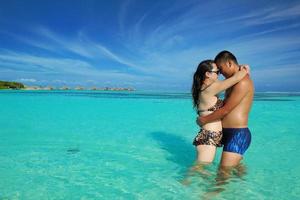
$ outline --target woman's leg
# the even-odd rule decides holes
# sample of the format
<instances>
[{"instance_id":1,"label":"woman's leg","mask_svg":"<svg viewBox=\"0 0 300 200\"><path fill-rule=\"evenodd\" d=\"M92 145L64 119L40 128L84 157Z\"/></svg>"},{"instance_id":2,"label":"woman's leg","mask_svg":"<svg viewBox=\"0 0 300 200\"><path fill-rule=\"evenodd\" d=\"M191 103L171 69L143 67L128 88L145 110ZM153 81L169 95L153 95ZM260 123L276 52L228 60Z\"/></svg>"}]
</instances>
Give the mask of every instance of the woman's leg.
<instances>
[{"instance_id":1,"label":"woman's leg","mask_svg":"<svg viewBox=\"0 0 300 200\"><path fill-rule=\"evenodd\" d=\"M200 165L200 163L205 163L207 164L213 162L216 152L216 146L210 145L199 145L195 148L197 148L197 161Z\"/></svg>"},{"instance_id":2,"label":"woman's leg","mask_svg":"<svg viewBox=\"0 0 300 200\"><path fill-rule=\"evenodd\" d=\"M196 148L197 152L197 156L195 164L190 168L184 178L181 182L185 185L189 185L190 183L189 178L190 178L196 174L194 173L199 173L205 176L207 176L211 174L205 170L205 166L206 166L212 163L214 159L216 152L216 146L210 145L197 145Z\"/></svg>"},{"instance_id":3,"label":"woman's leg","mask_svg":"<svg viewBox=\"0 0 300 200\"><path fill-rule=\"evenodd\" d=\"M206 166L212 163L215 157L216 151L216 146L210 145L199 145L196 147L197 151L197 157L195 165L191 168L191 171L195 171L199 172L204 175L209 175L210 173L205 170L205 166Z\"/></svg>"}]
</instances>

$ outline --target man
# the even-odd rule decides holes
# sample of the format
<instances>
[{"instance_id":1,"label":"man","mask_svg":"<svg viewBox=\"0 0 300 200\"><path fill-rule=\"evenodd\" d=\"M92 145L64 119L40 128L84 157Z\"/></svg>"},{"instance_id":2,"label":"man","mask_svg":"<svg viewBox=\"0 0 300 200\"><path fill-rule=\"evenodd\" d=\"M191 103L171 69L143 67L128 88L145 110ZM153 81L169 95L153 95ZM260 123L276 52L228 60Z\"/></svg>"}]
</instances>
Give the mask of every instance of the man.
<instances>
[{"instance_id":1,"label":"man","mask_svg":"<svg viewBox=\"0 0 300 200\"><path fill-rule=\"evenodd\" d=\"M243 155L249 146L251 142L251 134L248 128L248 115L250 111L253 99L254 93L254 88L253 83L248 74L247 76L235 85L226 91L225 98L225 105L218 110L208 115L198 118L198 124L202 125L222 118L223 135L222 142L224 146L221 161L221 167L230 167L237 166L243 158ZM215 57L215 62L221 72L225 78L229 78L235 73L240 70L236 57L232 53L228 51L222 51Z\"/></svg>"}]
</instances>

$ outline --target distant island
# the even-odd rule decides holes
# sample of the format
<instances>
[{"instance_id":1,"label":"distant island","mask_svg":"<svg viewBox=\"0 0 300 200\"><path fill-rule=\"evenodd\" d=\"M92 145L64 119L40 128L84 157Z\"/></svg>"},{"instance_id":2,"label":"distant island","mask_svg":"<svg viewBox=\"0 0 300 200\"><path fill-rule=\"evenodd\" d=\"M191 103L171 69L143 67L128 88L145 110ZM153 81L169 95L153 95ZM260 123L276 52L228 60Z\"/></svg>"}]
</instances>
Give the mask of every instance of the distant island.
<instances>
[{"instance_id":1,"label":"distant island","mask_svg":"<svg viewBox=\"0 0 300 200\"><path fill-rule=\"evenodd\" d=\"M23 89L26 87L21 83L15 82L1 81L0 82L0 89Z\"/></svg>"},{"instance_id":2,"label":"distant island","mask_svg":"<svg viewBox=\"0 0 300 200\"><path fill-rule=\"evenodd\" d=\"M24 90L88 90L107 91L135 91L135 89L133 88L114 87L95 87L87 88L79 86L73 87L64 86L62 87L42 86L27 86L22 83L17 82L1 81L0 82L0 89L5 89Z\"/></svg>"}]
</instances>

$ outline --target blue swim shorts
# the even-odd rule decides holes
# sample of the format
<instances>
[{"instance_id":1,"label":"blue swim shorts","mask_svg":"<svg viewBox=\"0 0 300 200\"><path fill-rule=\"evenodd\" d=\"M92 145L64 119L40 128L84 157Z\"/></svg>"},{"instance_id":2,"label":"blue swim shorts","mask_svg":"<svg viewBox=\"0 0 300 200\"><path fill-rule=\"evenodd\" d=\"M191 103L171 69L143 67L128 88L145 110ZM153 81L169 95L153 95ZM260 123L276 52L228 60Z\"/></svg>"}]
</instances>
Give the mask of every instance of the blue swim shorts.
<instances>
[{"instance_id":1,"label":"blue swim shorts","mask_svg":"<svg viewBox=\"0 0 300 200\"><path fill-rule=\"evenodd\" d=\"M223 128L222 132L223 132L222 142L223 146L224 144L223 151L237 153L241 155L243 155L250 145L251 141L251 133L249 129L247 128Z\"/></svg>"}]
</instances>

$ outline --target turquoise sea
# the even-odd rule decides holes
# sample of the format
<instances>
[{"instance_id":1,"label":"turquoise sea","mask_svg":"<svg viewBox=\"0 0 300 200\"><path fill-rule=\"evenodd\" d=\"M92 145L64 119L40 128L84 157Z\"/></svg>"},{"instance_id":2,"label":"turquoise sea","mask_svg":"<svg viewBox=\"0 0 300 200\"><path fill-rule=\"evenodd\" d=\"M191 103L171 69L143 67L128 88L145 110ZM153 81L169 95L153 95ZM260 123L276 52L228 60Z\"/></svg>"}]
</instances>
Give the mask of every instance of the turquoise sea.
<instances>
[{"instance_id":1,"label":"turquoise sea","mask_svg":"<svg viewBox=\"0 0 300 200\"><path fill-rule=\"evenodd\" d=\"M250 117L249 126L252 133L252 143L242 162L246 172L242 175L233 172L223 185L216 185L217 172L221 149L219 149L215 162L207 168L208 175L194 174L190 175L188 184L181 184L188 170L193 164L195 153L192 141L199 128L195 123L196 115L192 108L191 96L186 93L122 92L76 91L0 91L0 199L25 199L31 200L54 199L165 199L205 199L210 192L217 188L222 190L213 199L288 199L300 199L300 93L257 93L255 99Z\"/></svg>"}]
</instances>

